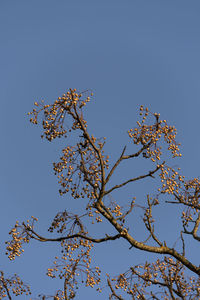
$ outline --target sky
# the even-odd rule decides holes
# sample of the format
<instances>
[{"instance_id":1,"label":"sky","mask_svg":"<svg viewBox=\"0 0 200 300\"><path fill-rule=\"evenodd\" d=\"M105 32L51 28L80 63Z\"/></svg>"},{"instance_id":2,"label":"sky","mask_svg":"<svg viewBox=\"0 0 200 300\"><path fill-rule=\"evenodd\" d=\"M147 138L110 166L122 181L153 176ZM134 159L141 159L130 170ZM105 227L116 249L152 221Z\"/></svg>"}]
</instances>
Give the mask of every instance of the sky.
<instances>
[{"instance_id":1,"label":"sky","mask_svg":"<svg viewBox=\"0 0 200 300\"><path fill-rule=\"evenodd\" d=\"M80 91L91 89L95 95L86 110L90 133L100 137L107 137L107 152L114 158L118 156L125 145L130 143L126 131L135 126L140 105L147 106L151 111L160 113L161 117L177 128L177 139L181 144L181 152L184 156L176 162L181 168L184 175L188 178L199 176L200 151L199 128L200 92L200 1L172 0L165 1L105 0L97 1L39 0L29 1L0 0L0 61L1 149L0 188L1 208L0 212L1 240L0 246L1 254L0 267L7 275L18 273L26 282L31 284L34 297L41 293L52 294L62 286L62 282L46 278L46 269L52 265L52 261L59 251L59 245L33 243L25 249L25 254L14 262L9 262L4 254L5 246L4 241L8 240L8 233L16 220L23 221L33 216L39 217L37 230L44 235L55 214L65 209L77 210L77 204L68 196L63 198L59 197L57 180L53 173L52 162L57 160L66 141L51 143L40 140L41 128L30 124L27 113L33 109L33 103L42 99L51 103L70 88L76 88ZM124 272L132 264L142 263L148 256L135 250L128 250L128 245L116 243L98 247L94 254L95 262L103 266L103 271L115 273ZM150 187L156 186L147 181L132 186L113 196L117 199L124 199L134 194L141 198L140 191L147 193ZM126 164L114 179L118 181L145 167L146 161L140 160L131 166ZM163 229L166 239L170 238L171 232L176 224L176 215L174 211L170 224L166 212L160 211L159 215L163 222ZM106 299L106 291L99 295L89 288L80 288L76 299ZM136 226L135 231L139 238L143 231ZM197 247L192 257L195 261L198 257Z\"/></svg>"}]
</instances>

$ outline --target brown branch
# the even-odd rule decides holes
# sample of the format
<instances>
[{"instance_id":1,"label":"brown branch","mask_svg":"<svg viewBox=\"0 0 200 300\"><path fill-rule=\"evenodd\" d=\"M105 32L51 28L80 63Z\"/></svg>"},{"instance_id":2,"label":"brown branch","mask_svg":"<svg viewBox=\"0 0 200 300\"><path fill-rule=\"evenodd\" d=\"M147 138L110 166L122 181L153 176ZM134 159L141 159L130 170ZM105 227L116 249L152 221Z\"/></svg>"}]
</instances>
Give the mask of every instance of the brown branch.
<instances>
[{"instance_id":1,"label":"brown branch","mask_svg":"<svg viewBox=\"0 0 200 300\"><path fill-rule=\"evenodd\" d=\"M196 235L198 234L197 233L200 223L200 212L198 215L197 221L196 219L195 225L193 230L193 234L194 238L198 240L199 241L200 241L200 237Z\"/></svg>"},{"instance_id":2,"label":"brown branch","mask_svg":"<svg viewBox=\"0 0 200 300\"><path fill-rule=\"evenodd\" d=\"M74 109L76 116L77 119L80 125L81 129L83 132L86 138L93 148L97 154L98 155L101 168L101 190L103 193L105 182L105 173L103 160L100 149L96 147L96 146L91 139L81 119L77 111L76 106L74 103ZM72 96L73 98L73 95Z\"/></svg>"},{"instance_id":3,"label":"brown branch","mask_svg":"<svg viewBox=\"0 0 200 300\"><path fill-rule=\"evenodd\" d=\"M126 149L126 146L124 147L122 152L119 158L114 165L110 171L106 179L105 183L107 183L115 170L121 161L123 160L132 158L137 157L146 149L150 146L150 143L146 144L148 145L145 145L138 151L136 153L124 156L124 153Z\"/></svg>"},{"instance_id":4,"label":"brown branch","mask_svg":"<svg viewBox=\"0 0 200 300\"><path fill-rule=\"evenodd\" d=\"M65 278L64 283L64 294L65 300L68 300L67 292L67 288L68 278Z\"/></svg>"},{"instance_id":5,"label":"brown branch","mask_svg":"<svg viewBox=\"0 0 200 300\"><path fill-rule=\"evenodd\" d=\"M175 258L179 261L189 269L195 273L199 275L200 275L200 267L198 267L191 263L187 258L176 251L175 249L167 247L165 244L165 246L157 247L146 245L137 241L134 239L127 233L125 238L127 239L132 246L138 249L149 252L161 254L167 254Z\"/></svg>"},{"instance_id":6,"label":"brown branch","mask_svg":"<svg viewBox=\"0 0 200 300\"><path fill-rule=\"evenodd\" d=\"M184 200L176 194L174 193L175 198L179 201L178 202L174 201L164 201L167 203L178 204L182 204L189 207L200 210L200 205L196 205L191 203L184 202Z\"/></svg>"},{"instance_id":7,"label":"brown branch","mask_svg":"<svg viewBox=\"0 0 200 300\"><path fill-rule=\"evenodd\" d=\"M151 234L151 232L148 237L142 242L145 244L146 244L148 240L152 237ZM132 249L134 247L132 246L128 249Z\"/></svg>"},{"instance_id":8,"label":"brown branch","mask_svg":"<svg viewBox=\"0 0 200 300\"><path fill-rule=\"evenodd\" d=\"M115 297L119 300L124 300L122 297L117 295L113 288L109 278L107 278L107 282L110 289L112 293L111 297L113 295Z\"/></svg>"},{"instance_id":9,"label":"brown branch","mask_svg":"<svg viewBox=\"0 0 200 300\"><path fill-rule=\"evenodd\" d=\"M188 231L184 225L184 232L185 234L189 234L193 236L193 238L197 240L198 241L200 241L200 238L197 234L198 229L200 224L200 214L199 212L196 222L195 220L195 224L194 227L192 231Z\"/></svg>"},{"instance_id":10,"label":"brown branch","mask_svg":"<svg viewBox=\"0 0 200 300\"><path fill-rule=\"evenodd\" d=\"M6 284L3 283L5 282L2 282L5 289L8 297L10 299L8 300L12 300L11 296L9 292L9 290Z\"/></svg>"},{"instance_id":11,"label":"brown branch","mask_svg":"<svg viewBox=\"0 0 200 300\"><path fill-rule=\"evenodd\" d=\"M152 211L152 204L150 202L149 195L147 195L148 208L149 210L148 214L146 214L146 217L147 225L145 221L144 222L147 229L150 233L150 235L159 246L163 246L163 245L159 239L155 236L154 231L154 225L153 228L151 223Z\"/></svg>"},{"instance_id":12,"label":"brown branch","mask_svg":"<svg viewBox=\"0 0 200 300\"><path fill-rule=\"evenodd\" d=\"M68 300L72 298L70 297L68 297L67 294L67 286L72 275L73 277L75 273L75 271L80 260L79 258L74 265L72 269L72 272L68 274L69 275L65 278L64 283L64 294L65 300ZM75 293L74 294L75 296Z\"/></svg>"},{"instance_id":13,"label":"brown branch","mask_svg":"<svg viewBox=\"0 0 200 300\"><path fill-rule=\"evenodd\" d=\"M2 271L0 271L1 273L0 281L1 281L3 286L5 289L9 300L12 300L11 296L9 292L9 290L7 286L6 280L4 278L4 272Z\"/></svg>"},{"instance_id":14,"label":"brown branch","mask_svg":"<svg viewBox=\"0 0 200 300\"><path fill-rule=\"evenodd\" d=\"M95 202L95 206L100 213L110 222L121 235L123 238L127 240L132 247L145 251L153 253L163 254L167 254L175 258L192 271L197 274L200 275L200 267L198 267L191 263L187 258L176 251L175 249L167 247L165 243L164 246L159 247L147 245L134 239L128 232L126 228L123 228L111 214L106 213L104 209L102 207L99 202Z\"/></svg>"},{"instance_id":15,"label":"brown branch","mask_svg":"<svg viewBox=\"0 0 200 300\"><path fill-rule=\"evenodd\" d=\"M160 300L153 292L152 292L151 291L151 295L153 298L151 299Z\"/></svg>"},{"instance_id":16,"label":"brown branch","mask_svg":"<svg viewBox=\"0 0 200 300\"><path fill-rule=\"evenodd\" d=\"M42 236L37 233L32 229L29 227L24 223L23 224L23 225L26 229L27 230L27 234L32 238L42 242L48 242L50 241L55 242L59 242L65 240L76 238L82 238L89 241L96 243L99 243L111 240L114 240L119 238L123 236L120 234L116 234L118 235L112 236L106 235L106 237L97 239L87 236L84 235L80 233L72 234L74 235L69 235L64 237L54 238L46 238ZM30 233L31 231L31 235Z\"/></svg>"},{"instance_id":17,"label":"brown branch","mask_svg":"<svg viewBox=\"0 0 200 300\"><path fill-rule=\"evenodd\" d=\"M112 175L114 171L122 160L123 158L124 153L126 149L126 145L123 149L123 150L119 158L114 165L110 171L105 181L105 183L107 183Z\"/></svg>"},{"instance_id":18,"label":"brown branch","mask_svg":"<svg viewBox=\"0 0 200 300\"><path fill-rule=\"evenodd\" d=\"M183 233L181 230L181 236L182 246L183 252L182 250L182 255L185 256L185 242L183 237Z\"/></svg>"},{"instance_id":19,"label":"brown branch","mask_svg":"<svg viewBox=\"0 0 200 300\"><path fill-rule=\"evenodd\" d=\"M137 157L146 149L150 146L151 142L147 143L149 144L143 145L143 146L140 150L135 153L129 155L123 156L122 160L123 159L128 159L132 158Z\"/></svg>"},{"instance_id":20,"label":"brown branch","mask_svg":"<svg viewBox=\"0 0 200 300\"><path fill-rule=\"evenodd\" d=\"M148 172L150 173L143 175L139 176L134 178L132 178L122 183L123 184L116 185L109 190L107 191L105 191L104 196L110 193L114 190L122 187L131 182L137 181L144 178L149 177L153 177L152 175L160 169L161 165L158 165L155 170L151 171Z\"/></svg>"}]
</instances>

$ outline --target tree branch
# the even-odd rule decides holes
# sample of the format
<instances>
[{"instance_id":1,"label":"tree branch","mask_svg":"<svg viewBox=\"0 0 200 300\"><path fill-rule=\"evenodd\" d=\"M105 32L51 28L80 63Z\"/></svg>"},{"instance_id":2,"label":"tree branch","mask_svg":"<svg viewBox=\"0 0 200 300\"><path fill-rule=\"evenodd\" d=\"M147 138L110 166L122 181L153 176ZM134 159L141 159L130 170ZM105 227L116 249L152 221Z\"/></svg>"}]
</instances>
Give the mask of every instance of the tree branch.
<instances>
[{"instance_id":1,"label":"tree branch","mask_svg":"<svg viewBox=\"0 0 200 300\"><path fill-rule=\"evenodd\" d=\"M77 119L84 134L88 141L91 145L97 154L98 155L101 168L101 191L105 190L104 189L105 181L105 174L104 165L100 149L98 149L91 139L81 119L77 111L76 106L74 103L74 110L76 114Z\"/></svg>"},{"instance_id":2,"label":"tree branch","mask_svg":"<svg viewBox=\"0 0 200 300\"><path fill-rule=\"evenodd\" d=\"M116 234L118 235L112 236L106 235L106 237L97 239L83 235L82 233L78 233L71 235L66 236L52 239L54 238L46 238L38 234L32 229L29 227L24 223L23 224L23 225L26 229L29 236L32 238L42 242L48 242L50 241L55 242L59 242L65 240L76 238L81 238L95 243L99 243L111 240L114 240L119 238L122 237L121 234ZM31 231L31 235L30 233Z\"/></svg>"},{"instance_id":3,"label":"tree branch","mask_svg":"<svg viewBox=\"0 0 200 300\"><path fill-rule=\"evenodd\" d=\"M107 282L110 289L112 293L111 298L113 294L114 296L115 297L119 300L124 300L122 297L117 295L114 290L111 283L109 278L107 278Z\"/></svg>"},{"instance_id":4,"label":"tree branch","mask_svg":"<svg viewBox=\"0 0 200 300\"><path fill-rule=\"evenodd\" d=\"M114 165L110 171L105 181L105 183L107 183L115 170L121 161L122 161L124 153L126 149L126 145L123 149L123 150L119 158Z\"/></svg>"},{"instance_id":5,"label":"tree branch","mask_svg":"<svg viewBox=\"0 0 200 300\"><path fill-rule=\"evenodd\" d=\"M132 158L137 157L145 150L151 145L151 142L147 143L149 144L143 145L143 146L140 150L135 153L129 155L123 156L122 160L123 159L128 159Z\"/></svg>"},{"instance_id":6,"label":"tree branch","mask_svg":"<svg viewBox=\"0 0 200 300\"><path fill-rule=\"evenodd\" d=\"M164 201L167 203L178 204L182 204L189 207L200 210L200 205L196 205L191 203L185 202L184 201L181 197L174 193L175 198L179 201L178 202L174 201Z\"/></svg>"},{"instance_id":7,"label":"tree branch","mask_svg":"<svg viewBox=\"0 0 200 300\"><path fill-rule=\"evenodd\" d=\"M154 233L154 225L152 228L152 203L150 202L149 195L147 195L148 208L145 213L144 222L147 229L150 233L150 235L159 246L163 246L163 245L159 239L158 239Z\"/></svg>"},{"instance_id":8,"label":"tree branch","mask_svg":"<svg viewBox=\"0 0 200 300\"><path fill-rule=\"evenodd\" d=\"M123 228L111 214L110 215L106 213L105 212L98 201L97 203L96 201L95 206L100 213L106 217L106 218L115 228L121 235L125 239L129 242L132 247L139 249L143 251L152 252L150 253L166 254L170 255L175 258L192 271L197 274L200 275L200 267L198 267L193 264L184 256L177 252L174 248L168 248L165 243L164 246L159 247L147 245L134 239L128 232L126 228Z\"/></svg>"},{"instance_id":9,"label":"tree branch","mask_svg":"<svg viewBox=\"0 0 200 300\"><path fill-rule=\"evenodd\" d=\"M133 154L124 156L125 150L126 150L126 146L124 147L122 152L119 158L114 165L110 171L106 179L105 183L107 183L117 167L122 160L128 159L132 158L137 157L146 149L150 146L151 143L147 143L149 144L143 146L140 150Z\"/></svg>"},{"instance_id":10,"label":"tree branch","mask_svg":"<svg viewBox=\"0 0 200 300\"><path fill-rule=\"evenodd\" d=\"M184 225L184 232L185 234L189 234L193 236L193 238L197 240L198 241L200 241L200 238L197 234L198 229L200 224L200 211L197 218L197 221L196 219L195 223L194 227L192 231L188 231Z\"/></svg>"},{"instance_id":11,"label":"tree branch","mask_svg":"<svg viewBox=\"0 0 200 300\"><path fill-rule=\"evenodd\" d=\"M155 170L151 171L148 172L150 173L143 175L139 176L128 180L121 184L117 185L116 185L109 190L107 191L105 191L104 196L110 193L114 190L122 187L131 182L137 181L144 178L149 177L153 177L152 175L160 169L161 165L158 165Z\"/></svg>"}]
</instances>

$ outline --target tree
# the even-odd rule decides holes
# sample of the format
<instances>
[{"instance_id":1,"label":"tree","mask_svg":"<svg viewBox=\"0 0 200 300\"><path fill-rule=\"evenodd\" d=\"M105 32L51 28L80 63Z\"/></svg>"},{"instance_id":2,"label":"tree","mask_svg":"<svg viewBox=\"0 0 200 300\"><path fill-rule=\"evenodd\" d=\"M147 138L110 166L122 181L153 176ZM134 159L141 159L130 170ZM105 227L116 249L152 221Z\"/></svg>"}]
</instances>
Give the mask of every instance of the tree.
<instances>
[{"instance_id":1,"label":"tree","mask_svg":"<svg viewBox=\"0 0 200 300\"><path fill-rule=\"evenodd\" d=\"M142 251L157 254L157 259L153 262L146 262L142 265L132 266L126 271L113 277L106 275L109 299L163 299L198 299L200 295L200 267L196 265L188 258L185 239L186 235L197 242L200 241L198 233L200 218L200 180L196 178L188 180L180 173L180 168L172 167L167 163L181 156L176 138L176 130L174 126L168 125L166 120L161 120L159 114L150 112L148 108L140 107L140 116L141 120L137 122L137 127L128 131L129 136L136 148L135 152L127 153L126 145L113 165L109 164L109 158L104 152L105 138L99 139L89 133L87 122L84 117L83 111L91 96L89 92L79 93L75 89L71 89L58 98L52 105L34 102L36 107L30 114L30 121L34 124L38 124L38 117L42 114L43 137L50 141L62 137L67 139L72 134L77 142L72 146L66 146L63 150L59 162L52 164L58 179L61 195L70 194L73 199L84 198L84 212L81 216L67 210L57 213L48 230L51 234L55 232L57 236L52 238L42 236L34 229L38 218L33 217L27 222L17 222L10 232L11 237L7 244L7 254L9 259L13 260L23 252L23 244L29 243L33 239L39 242L56 242L61 244L62 250L60 258L56 257L53 267L48 269L48 276L54 278L58 276L63 282L63 290L57 292L52 298L57 299L73 299L76 295L76 290L82 281L87 286L96 288L101 293L101 269L97 266L93 266L91 251L97 244L106 242L115 243L115 240L126 240L129 248L136 248ZM155 207L162 206L162 210L165 205L170 206L173 211L175 206L180 208L181 214L177 216L177 222L180 221L181 227L178 238L181 242L181 246L176 244L172 247L167 243L165 237L157 233L159 222L155 222L154 215ZM147 177L158 184L153 196L147 193L143 203L136 201L135 197L123 205L115 202L110 198L106 197L134 182L141 181ZM124 161L132 161L140 157L144 159L153 167L147 172L112 185L112 176ZM141 209L143 214L142 221L147 234L144 242L139 241L130 229L131 215L136 209ZM9 287L17 278L6 279L1 271L0 288L0 300L6 295L11 300ZM107 234L103 236L92 235L91 230L94 223L107 222ZM23 287L23 282L18 278L19 291L29 293L29 287ZM110 228L115 229L116 234L110 235ZM39 299L46 299L46 295L40 295Z\"/></svg>"}]
</instances>

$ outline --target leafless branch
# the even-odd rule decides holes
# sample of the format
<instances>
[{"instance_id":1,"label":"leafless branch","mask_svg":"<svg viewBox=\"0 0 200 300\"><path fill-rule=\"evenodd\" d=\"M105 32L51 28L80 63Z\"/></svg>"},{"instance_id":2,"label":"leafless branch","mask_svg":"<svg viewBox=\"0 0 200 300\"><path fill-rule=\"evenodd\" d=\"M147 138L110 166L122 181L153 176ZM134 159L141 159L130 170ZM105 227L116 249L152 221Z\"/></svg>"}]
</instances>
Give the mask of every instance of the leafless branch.
<instances>
[{"instance_id":1,"label":"leafless branch","mask_svg":"<svg viewBox=\"0 0 200 300\"><path fill-rule=\"evenodd\" d=\"M110 297L109 298L111 299L113 295L116 299L120 300L124 300L121 296L117 295L114 289L113 288L109 278L107 278L107 282L110 289L112 293Z\"/></svg>"},{"instance_id":2,"label":"leafless branch","mask_svg":"<svg viewBox=\"0 0 200 300\"><path fill-rule=\"evenodd\" d=\"M200 241L200 238L197 234L198 228L199 230L200 220L200 214L199 212L197 219L196 219L194 227L192 231L188 231L184 225L184 232L185 234L189 234L193 236L193 238L197 240L198 241Z\"/></svg>"},{"instance_id":3,"label":"leafless branch","mask_svg":"<svg viewBox=\"0 0 200 300\"><path fill-rule=\"evenodd\" d=\"M122 187L131 182L137 181L147 177L153 177L153 174L156 172L160 169L161 165L158 165L155 170L151 171L148 172L150 173L143 175L139 176L128 180L118 185L116 185L109 190L107 191L105 191L104 195L106 195L110 193L114 190Z\"/></svg>"},{"instance_id":4,"label":"leafless branch","mask_svg":"<svg viewBox=\"0 0 200 300\"><path fill-rule=\"evenodd\" d=\"M144 218L144 222L147 229L150 233L150 235L157 244L162 247L163 245L163 244L156 236L154 232L154 226L152 226L152 203L150 201L149 195L147 195L148 208L146 210Z\"/></svg>"},{"instance_id":5,"label":"leafless branch","mask_svg":"<svg viewBox=\"0 0 200 300\"><path fill-rule=\"evenodd\" d=\"M119 238L123 236L120 234L113 236L106 235L106 237L97 239L87 236L81 233L78 233L62 237L54 238L56 239L50 238L46 238L40 235L33 230L24 223L23 224L23 225L26 229L28 234L31 238L35 239L41 242L58 242L70 239L79 238L80 238L96 243L101 243L106 241L118 239Z\"/></svg>"}]
</instances>

